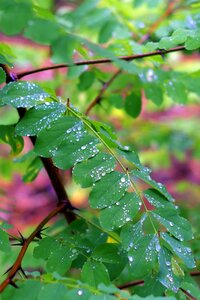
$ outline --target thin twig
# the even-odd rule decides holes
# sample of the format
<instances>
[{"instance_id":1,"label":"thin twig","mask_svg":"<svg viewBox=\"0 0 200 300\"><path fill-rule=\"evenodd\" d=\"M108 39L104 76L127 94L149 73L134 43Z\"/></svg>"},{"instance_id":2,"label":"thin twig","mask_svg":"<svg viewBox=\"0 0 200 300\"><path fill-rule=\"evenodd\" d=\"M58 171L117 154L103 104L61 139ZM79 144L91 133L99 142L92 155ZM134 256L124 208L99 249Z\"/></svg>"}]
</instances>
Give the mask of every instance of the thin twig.
<instances>
[{"instance_id":1,"label":"thin twig","mask_svg":"<svg viewBox=\"0 0 200 300\"><path fill-rule=\"evenodd\" d=\"M197 300L197 298L196 298L189 293L189 292L182 288L179 289L189 298L187 299L193 300Z\"/></svg>"},{"instance_id":2,"label":"thin twig","mask_svg":"<svg viewBox=\"0 0 200 300\"><path fill-rule=\"evenodd\" d=\"M112 77L105 83L103 85L99 93L96 97L90 104L86 110L85 114L88 115L90 111L96 104L100 103L101 99L102 96L107 89L109 87L119 74L121 74L122 70L120 68L118 71L114 73Z\"/></svg>"},{"instance_id":3,"label":"thin twig","mask_svg":"<svg viewBox=\"0 0 200 300\"><path fill-rule=\"evenodd\" d=\"M190 275L193 277L200 276L200 271L193 271L195 272L191 272Z\"/></svg>"},{"instance_id":4,"label":"thin twig","mask_svg":"<svg viewBox=\"0 0 200 300\"><path fill-rule=\"evenodd\" d=\"M117 287L120 289L124 289L140 285L143 285L144 284L144 280L136 280L138 281L134 281L123 284ZM193 296L189 293L189 292L182 288L179 289L191 300L198 300Z\"/></svg>"},{"instance_id":5,"label":"thin twig","mask_svg":"<svg viewBox=\"0 0 200 300\"><path fill-rule=\"evenodd\" d=\"M24 243L14 263L10 269L9 270L7 278L4 280L0 286L0 293L11 283L14 277L19 270L21 270L21 264L24 256L30 244L37 236L41 231L45 224L47 224L54 216L60 212L62 212L66 207L66 203L62 203L57 207L52 210L40 223L27 239L24 240Z\"/></svg>"},{"instance_id":6,"label":"thin twig","mask_svg":"<svg viewBox=\"0 0 200 300\"><path fill-rule=\"evenodd\" d=\"M54 69L65 68L76 66L85 65L93 65L98 64L111 63L115 62L115 60L107 58L102 58L104 59L86 60L82 61L74 62L71 64L62 64L54 65L42 68L35 69L28 71L23 72L16 74L18 79L20 79L26 76L36 73ZM186 50L184 46L176 46L178 47L174 47L167 50L158 50L150 52L133 55L116 57L116 59L124 60L126 61L130 61L144 58L153 56L162 55L169 53Z\"/></svg>"},{"instance_id":7,"label":"thin twig","mask_svg":"<svg viewBox=\"0 0 200 300\"><path fill-rule=\"evenodd\" d=\"M146 34L139 39L138 43L141 44L148 40L149 38L153 33L165 19L175 12L176 11L174 10L179 8L175 7L176 6L176 2L172 2L169 0L167 6L167 7L163 14L151 25ZM102 96L110 85L122 72L122 70L117 70L109 80L108 82L104 83L104 84L99 93L93 101L91 102L86 110L85 114L88 115L91 109L97 104L99 104L102 98Z\"/></svg>"},{"instance_id":8,"label":"thin twig","mask_svg":"<svg viewBox=\"0 0 200 300\"><path fill-rule=\"evenodd\" d=\"M117 287L120 289L124 289L135 286L139 285L143 285L144 284L144 280L136 280L138 281L134 281L123 284Z\"/></svg>"},{"instance_id":9,"label":"thin twig","mask_svg":"<svg viewBox=\"0 0 200 300\"><path fill-rule=\"evenodd\" d=\"M177 6L176 8L176 1L173 1L169 0L166 8L162 15L150 26L147 33L141 38L140 42L142 43L148 39L155 31L164 20L171 15L177 10L182 7Z\"/></svg>"}]
</instances>

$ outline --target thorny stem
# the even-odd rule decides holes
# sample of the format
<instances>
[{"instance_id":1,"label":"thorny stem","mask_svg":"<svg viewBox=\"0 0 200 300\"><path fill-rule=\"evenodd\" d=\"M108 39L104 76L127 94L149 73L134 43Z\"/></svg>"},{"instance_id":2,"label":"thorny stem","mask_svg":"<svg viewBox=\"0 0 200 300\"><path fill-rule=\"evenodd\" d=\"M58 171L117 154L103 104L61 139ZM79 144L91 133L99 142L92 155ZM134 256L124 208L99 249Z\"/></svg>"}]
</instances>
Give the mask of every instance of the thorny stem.
<instances>
[{"instance_id":1,"label":"thorny stem","mask_svg":"<svg viewBox=\"0 0 200 300\"><path fill-rule=\"evenodd\" d=\"M67 207L66 203L62 203L57 207L52 210L40 223L27 239L24 239L24 243L14 263L10 269L7 277L2 283L0 286L0 293L2 293L5 288L10 284L11 284L13 279L16 274L21 268L21 264L24 256L30 244L37 236L40 232L44 226L46 224L57 214L60 212L62 212Z\"/></svg>"},{"instance_id":2,"label":"thorny stem","mask_svg":"<svg viewBox=\"0 0 200 300\"><path fill-rule=\"evenodd\" d=\"M54 65L42 68L35 69L28 71L22 72L15 75L17 75L17 79L20 79L26 76L36 73L54 69L65 68L76 66L85 65L93 65L98 64L111 63L115 62L114 60L107 58L102 58L104 59L86 60L82 61L74 62L71 64L62 64ZM153 56L162 55L169 53L186 50L184 46L176 46L178 47L171 48L167 50L158 50L150 52L139 54L127 56L125 56L115 57L118 59L129 61L140 59Z\"/></svg>"}]
</instances>

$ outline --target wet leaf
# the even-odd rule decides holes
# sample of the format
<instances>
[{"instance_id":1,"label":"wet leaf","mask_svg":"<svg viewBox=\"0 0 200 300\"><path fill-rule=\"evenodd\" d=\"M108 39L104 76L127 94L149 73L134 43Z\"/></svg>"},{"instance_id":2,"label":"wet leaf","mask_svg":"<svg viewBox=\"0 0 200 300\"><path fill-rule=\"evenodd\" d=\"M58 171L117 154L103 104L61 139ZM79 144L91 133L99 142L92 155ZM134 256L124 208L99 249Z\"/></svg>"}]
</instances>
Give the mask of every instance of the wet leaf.
<instances>
[{"instance_id":1,"label":"wet leaf","mask_svg":"<svg viewBox=\"0 0 200 300\"><path fill-rule=\"evenodd\" d=\"M100 215L100 222L103 228L105 228L109 230L113 230L122 226L126 223L132 220L140 209L140 200L138 196L136 194L132 193L125 193L125 194L119 201L112 205L101 210ZM115 216L114 218L112 217Z\"/></svg>"},{"instance_id":2,"label":"wet leaf","mask_svg":"<svg viewBox=\"0 0 200 300\"><path fill-rule=\"evenodd\" d=\"M176 239L172 237L167 233L161 233L161 236L166 242L170 247L172 252L178 256L178 257L182 259L182 260L188 268L194 268L195 266L195 262L193 257L192 254L191 248L184 246L181 242Z\"/></svg>"},{"instance_id":3,"label":"wet leaf","mask_svg":"<svg viewBox=\"0 0 200 300\"><path fill-rule=\"evenodd\" d=\"M66 108L63 104L55 102L47 102L45 103L37 106L27 111L25 115L16 126L16 133L20 135L25 135L32 136L37 135L39 131L40 131L46 127L49 126L50 123L54 121L54 122L65 112Z\"/></svg>"},{"instance_id":4,"label":"wet leaf","mask_svg":"<svg viewBox=\"0 0 200 300\"><path fill-rule=\"evenodd\" d=\"M39 104L43 103L46 98L50 96L37 85L33 83L27 82L23 81L25 82L12 82L8 84L0 90L0 98L1 100L0 105L10 105L16 107L23 107L30 108Z\"/></svg>"},{"instance_id":5,"label":"wet leaf","mask_svg":"<svg viewBox=\"0 0 200 300\"><path fill-rule=\"evenodd\" d=\"M124 195L126 190L127 190L130 183L129 182L127 175L117 172L113 172L109 174L102 178L102 180L95 183L91 193L90 192L89 200L91 207L96 208L103 208L111 205L116 202L120 200L123 195Z\"/></svg>"},{"instance_id":6,"label":"wet leaf","mask_svg":"<svg viewBox=\"0 0 200 300\"><path fill-rule=\"evenodd\" d=\"M100 153L95 156L91 158L80 163L76 164L73 170L73 179L83 187L87 187L92 186L93 183L99 180L107 174L113 171L116 165L115 159L111 156L108 154L104 153Z\"/></svg>"},{"instance_id":7,"label":"wet leaf","mask_svg":"<svg viewBox=\"0 0 200 300\"><path fill-rule=\"evenodd\" d=\"M109 275L105 265L100 262L92 261L93 260L89 261L88 261L84 264L81 275L81 279L92 286L97 287L99 283L103 283L107 285L110 283Z\"/></svg>"},{"instance_id":8,"label":"wet leaf","mask_svg":"<svg viewBox=\"0 0 200 300\"><path fill-rule=\"evenodd\" d=\"M184 218L177 215L174 211L174 210L167 209L163 209L159 208L161 209L157 209L151 212L154 217L176 238L181 241L185 240L186 241L192 239L192 232L190 223Z\"/></svg>"}]
</instances>

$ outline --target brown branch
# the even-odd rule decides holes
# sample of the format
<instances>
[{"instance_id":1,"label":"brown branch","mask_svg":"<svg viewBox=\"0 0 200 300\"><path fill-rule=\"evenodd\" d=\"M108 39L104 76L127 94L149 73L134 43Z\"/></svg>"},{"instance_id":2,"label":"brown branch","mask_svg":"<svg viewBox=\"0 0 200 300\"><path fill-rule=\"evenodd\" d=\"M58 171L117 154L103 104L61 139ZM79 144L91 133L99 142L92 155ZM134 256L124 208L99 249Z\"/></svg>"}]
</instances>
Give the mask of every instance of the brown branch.
<instances>
[{"instance_id":1,"label":"brown branch","mask_svg":"<svg viewBox=\"0 0 200 300\"><path fill-rule=\"evenodd\" d=\"M102 58L104 59L87 60L75 62L71 64L60 64L46 67L42 68L35 69L28 71L23 72L16 74L18 79L20 79L24 77L32 74L49 70L57 69L62 68L66 68L74 66L87 65L93 65L98 64L111 63L115 62L115 60L107 58ZM169 53L185 50L185 46L176 46L178 47L171 48L167 50L158 50L150 52L133 55L116 57L116 59L124 60L126 61L130 61L144 58L153 56L162 55Z\"/></svg>"},{"instance_id":2,"label":"brown branch","mask_svg":"<svg viewBox=\"0 0 200 300\"><path fill-rule=\"evenodd\" d=\"M189 292L182 288L179 289L190 299L193 300L197 300L197 298L196 298L189 293Z\"/></svg>"},{"instance_id":3,"label":"brown branch","mask_svg":"<svg viewBox=\"0 0 200 300\"><path fill-rule=\"evenodd\" d=\"M150 26L147 33L141 38L140 42L142 43L148 39L155 31L159 26L166 18L170 16L177 10L182 7L176 7L177 1L173 1L169 0L166 8L162 15Z\"/></svg>"},{"instance_id":4,"label":"brown branch","mask_svg":"<svg viewBox=\"0 0 200 300\"><path fill-rule=\"evenodd\" d=\"M30 244L37 236L41 231L45 224L47 224L54 216L60 212L64 212L62 211L67 207L66 203L62 203L57 207L52 210L40 223L27 239L25 239L22 247L14 263L10 269L9 270L7 278L1 283L0 288L0 293L2 293L5 288L10 284L12 284L13 280L13 279L16 274L21 268L21 264L24 256Z\"/></svg>"},{"instance_id":5,"label":"brown branch","mask_svg":"<svg viewBox=\"0 0 200 300\"><path fill-rule=\"evenodd\" d=\"M176 2L171 2L171 0L169 0L168 3L167 7L163 14L152 24L147 32L143 37L139 39L138 43L141 44L145 42L148 39L164 20L165 19L175 12L175 8ZM104 84L99 93L93 101L91 102L86 110L85 115L89 114L90 110L97 104L99 104L102 98L102 96L113 81L121 74L122 70L118 70L118 71L113 74L113 75L109 80L109 81Z\"/></svg>"},{"instance_id":6,"label":"brown branch","mask_svg":"<svg viewBox=\"0 0 200 300\"><path fill-rule=\"evenodd\" d=\"M200 271L193 271L195 272L191 272L190 275L193 277L200 276Z\"/></svg>"},{"instance_id":7,"label":"brown branch","mask_svg":"<svg viewBox=\"0 0 200 300\"><path fill-rule=\"evenodd\" d=\"M74 207L71 205L70 201L63 184L57 168L54 166L52 161L50 158L46 158L40 157L41 160L48 175L50 180L58 199L58 204L61 204L64 200L67 207L67 209L64 213L66 220L70 223L75 220L75 215L73 212ZM12 82L17 80L19 78L17 74L11 73L9 69L6 65L0 64L0 67L2 67L6 74L6 83ZM21 120L24 115L27 109L23 108L18 108L18 112ZM30 138L34 146L36 139L36 137L32 136Z\"/></svg>"},{"instance_id":8,"label":"brown branch","mask_svg":"<svg viewBox=\"0 0 200 300\"><path fill-rule=\"evenodd\" d=\"M109 87L119 74L121 74L122 70L120 68L118 71L114 73L112 77L105 83L103 85L99 93L93 101L91 102L86 110L85 114L88 115L90 111L96 104L100 103L102 96L107 89Z\"/></svg>"},{"instance_id":9,"label":"brown branch","mask_svg":"<svg viewBox=\"0 0 200 300\"><path fill-rule=\"evenodd\" d=\"M138 281L134 281L123 284L117 287L120 289L124 289L129 288L135 286L142 285L144 284L144 280L136 280ZM188 292L182 288L179 289L182 291L188 298L189 296L189 299L194 300L198 300L194 297Z\"/></svg>"},{"instance_id":10,"label":"brown branch","mask_svg":"<svg viewBox=\"0 0 200 300\"><path fill-rule=\"evenodd\" d=\"M144 284L144 280L136 280L138 281L134 281L123 284L118 286L119 289L124 289L135 286L139 285L143 285Z\"/></svg>"}]
</instances>

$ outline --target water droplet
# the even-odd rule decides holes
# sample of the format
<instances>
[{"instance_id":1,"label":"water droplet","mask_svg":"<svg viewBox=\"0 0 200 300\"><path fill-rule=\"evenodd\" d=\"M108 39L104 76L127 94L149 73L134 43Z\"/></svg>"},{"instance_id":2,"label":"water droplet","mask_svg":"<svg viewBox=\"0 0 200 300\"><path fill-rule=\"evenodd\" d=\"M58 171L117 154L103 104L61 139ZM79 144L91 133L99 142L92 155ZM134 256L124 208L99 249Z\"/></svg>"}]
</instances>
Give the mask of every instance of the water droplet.
<instances>
[{"instance_id":1,"label":"water droplet","mask_svg":"<svg viewBox=\"0 0 200 300\"><path fill-rule=\"evenodd\" d=\"M129 262L133 262L133 257L132 256L128 256L128 258Z\"/></svg>"},{"instance_id":2,"label":"water droplet","mask_svg":"<svg viewBox=\"0 0 200 300\"><path fill-rule=\"evenodd\" d=\"M78 290L77 294L80 296L84 293L83 292L82 290Z\"/></svg>"}]
</instances>

